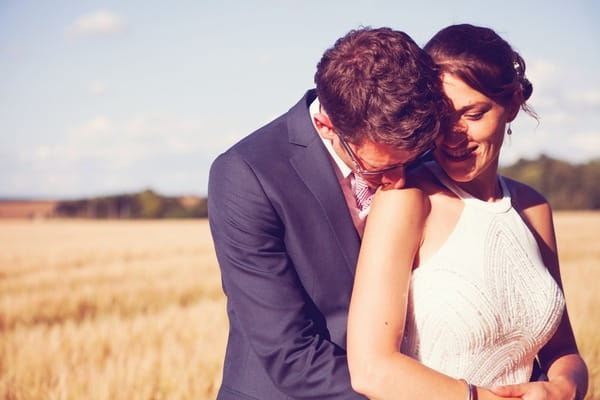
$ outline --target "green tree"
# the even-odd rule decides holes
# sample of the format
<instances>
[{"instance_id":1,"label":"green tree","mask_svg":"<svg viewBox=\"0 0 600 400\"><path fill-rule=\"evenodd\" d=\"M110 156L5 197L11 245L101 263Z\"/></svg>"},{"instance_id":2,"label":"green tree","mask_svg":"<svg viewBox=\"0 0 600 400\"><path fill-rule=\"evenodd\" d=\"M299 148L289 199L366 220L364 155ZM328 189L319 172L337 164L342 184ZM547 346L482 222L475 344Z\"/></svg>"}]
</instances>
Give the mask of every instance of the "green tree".
<instances>
[{"instance_id":1,"label":"green tree","mask_svg":"<svg viewBox=\"0 0 600 400\"><path fill-rule=\"evenodd\" d=\"M147 189L136 196L139 213L135 216L143 218L159 218L163 216L164 212L165 205L162 197L153 191L149 189Z\"/></svg>"}]
</instances>

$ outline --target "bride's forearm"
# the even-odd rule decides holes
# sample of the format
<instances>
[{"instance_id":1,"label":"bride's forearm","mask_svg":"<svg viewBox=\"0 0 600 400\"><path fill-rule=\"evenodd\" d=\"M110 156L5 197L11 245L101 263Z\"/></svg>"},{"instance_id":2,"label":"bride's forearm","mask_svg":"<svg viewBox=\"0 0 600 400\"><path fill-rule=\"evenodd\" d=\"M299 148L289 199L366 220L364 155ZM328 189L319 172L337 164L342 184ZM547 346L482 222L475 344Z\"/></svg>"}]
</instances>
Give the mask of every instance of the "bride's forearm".
<instances>
[{"instance_id":1,"label":"bride's forearm","mask_svg":"<svg viewBox=\"0 0 600 400\"><path fill-rule=\"evenodd\" d=\"M373 400L388 400L417 399L440 400L468 400L468 384L463 380L455 379L427 367L418 361L399 353L384 356L374 356L370 359L354 360L350 362L351 381L354 390ZM518 398L498 396L486 389L474 386L475 393L471 396L471 400L518 400Z\"/></svg>"}]
</instances>

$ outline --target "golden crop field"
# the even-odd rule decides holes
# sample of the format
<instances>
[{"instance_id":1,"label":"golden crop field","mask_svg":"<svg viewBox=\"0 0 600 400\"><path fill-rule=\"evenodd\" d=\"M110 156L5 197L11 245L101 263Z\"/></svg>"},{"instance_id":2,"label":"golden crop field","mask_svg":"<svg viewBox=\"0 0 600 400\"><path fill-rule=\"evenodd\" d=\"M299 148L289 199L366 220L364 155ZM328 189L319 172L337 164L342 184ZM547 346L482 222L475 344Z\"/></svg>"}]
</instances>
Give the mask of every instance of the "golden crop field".
<instances>
[{"instance_id":1,"label":"golden crop field","mask_svg":"<svg viewBox=\"0 0 600 400\"><path fill-rule=\"evenodd\" d=\"M207 222L203 220L167 221L127 221L48 220L42 221L0 220L0 400L54 399L59 400L103 400L214 399L219 385L227 330L224 298ZM557 213L556 221L567 302L580 348L590 370L591 382L588 400L600 395L600 292L594 287L600 276L600 247L596 243L600 230L600 213L583 212L579 213Z\"/></svg>"}]
</instances>

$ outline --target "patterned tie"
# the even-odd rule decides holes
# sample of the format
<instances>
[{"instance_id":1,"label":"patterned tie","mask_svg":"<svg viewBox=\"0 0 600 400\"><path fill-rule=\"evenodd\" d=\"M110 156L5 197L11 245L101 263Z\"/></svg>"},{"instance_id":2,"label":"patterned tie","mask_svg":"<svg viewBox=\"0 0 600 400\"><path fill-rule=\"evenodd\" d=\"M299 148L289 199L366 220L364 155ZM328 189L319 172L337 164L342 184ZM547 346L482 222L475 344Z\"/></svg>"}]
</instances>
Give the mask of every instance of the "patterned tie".
<instances>
[{"instance_id":1,"label":"patterned tie","mask_svg":"<svg viewBox=\"0 0 600 400\"><path fill-rule=\"evenodd\" d=\"M356 199L356 203L359 209L363 211L369 207L371 203L372 197L375 191L369 187L367 183L363 178L356 174L354 174L354 184L353 191Z\"/></svg>"}]
</instances>

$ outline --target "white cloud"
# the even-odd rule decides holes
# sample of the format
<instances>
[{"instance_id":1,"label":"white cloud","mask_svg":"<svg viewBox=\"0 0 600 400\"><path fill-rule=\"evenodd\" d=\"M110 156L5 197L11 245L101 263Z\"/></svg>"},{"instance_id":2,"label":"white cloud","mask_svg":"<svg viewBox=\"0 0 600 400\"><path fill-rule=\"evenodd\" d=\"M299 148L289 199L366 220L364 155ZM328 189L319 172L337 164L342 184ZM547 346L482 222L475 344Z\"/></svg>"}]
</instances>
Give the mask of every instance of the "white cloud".
<instances>
[{"instance_id":1,"label":"white cloud","mask_svg":"<svg viewBox=\"0 0 600 400\"><path fill-rule=\"evenodd\" d=\"M597 128L600 121L598 114L600 107L600 93L596 80L588 78L584 72L580 72L580 65L568 65L569 60L551 61L540 59L529 62L527 73L534 86L534 90L531 103L540 116L540 124L533 132L528 128L517 130L513 128L513 132L523 133L519 135L514 134L515 144L505 157L504 161L513 160L522 155L534 155L542 153L573 162L578 162L600 156L600 133Z\"/></svg>"},{"instance_id":2,"label":"white cloud","mask_svg":"<svg viewBox=\"0 0 600 400\"><path fill-rule=\"evenodd\" d=\"M575 93L571 93L568 97L568 100L572 103L579 106L590 107L598 108L600 111L600 90L589 89L585 89Z\"/></svg>"},{"instance_id":3,"label":"white cloud","mask_svg":"<svg viewBox=\"0 0 600 400\"><path fill-rule=\"evenodd\" d=\"M561 76L565 76L565 68L561 65L553 61L549 61L544 59L536 59L527 64L526 74L528 78L533 84L535 90L538 85L545 86L554 86Z\"/></svg>"},{"instance_id":4,"label":"white cloud","mask_svg":"<svg viewBox=\"0 0 600 400\"><path fill-rule=\"evenodd\" d=\"M107 10L97 10L97 11L81 16L71 23L65 30L66 35L70 38L77 38L89 36L109 36L122 34L127 28L127 23L124 18L117 14Z\"/></svg>"},{"instance_id":5,"label":"white cloud","mask_svg":"<svg viewBox=\"0 0 600 400\"><path fill-rule=\"evenodd\" d=\"M569 125L574 117L567 112L560 109L556 107L547 112L545 112L541 120L544 125L548 126L552 124L559 125Z\"/></svg>"},{"instance_id":6,"label":"white cloud","mask_svg":"<svg viewBox=\"0 0 600 400\"><path fill-rule=\"evenodd\" d=\"M36 182L35 195L42 193L49 196L73 196L124 191L144 187L152 187L166 193L183 193L191 191L201 194L205 189L207 164L216 154L214 143L224 140L223 136L229 136L227 132L222 132L218 128L222 123L213 122L210 126L206 121L163 111L154 111L122 118L105 115L98 115L71 126L63 137L57 137L17 150L11 157L20 168L2 178L8 183L2 189L7 192L32 194L32 190L20 182Z\"/></svg>"},{"instance_id":7,"label":"white cloud","mask_svg":"<svg viewBox=\"0 0 600 400\"><path fill-rule=\"evenodd\" d=\"M511 137L506 139L502 149L501 160L501 165L509 165L522 158L534 159L543 154L573 163L583 162L600 157L600 131L588 130L581 130L575 131L567 129L556 129L552 126L549 126L553 129L540 129L530 130L526 129L522 130L513 128L513 133Z\"/></svg>"},{"instance_id":8,"label":"white cloud","mask_svg":"<svg viewBox=\"0 0 600 400\"><path fill-rule=\"evenodd\" d=\"M568 139L574 148L582 153L584 157L591 158L596 158L600 156L600 131L593 132L584 132L574 135Z\"/></svg>"},{"instance_id":9,"label":"white cloud","mask_svg":"<svg viewBox=\"0 0 600 400\"><path fill-rule=\"evenodd\" d=\"M45 165L60 165L65 167L80 162L99 162L107 168L121 168L139 161L156 157L186 155L203 152L205 137L202 133L204 124L197 120L186 119L163 112L154 112L119 120L99 115L69 129L65 141L54 143L41 143L22 152L20 158L22 163L41 168Z\"/></svg>"},{"instance_id":10,"label":"white cloud","mask_svg":"<svg viewBox=\"0 0 600 400\"><path fill-rule=\"evenodd\" d=\"M88 92L91 94L96 96L105 94L108 90L108 86L106 82L96 80L89 83L88 88Z\"/></svg>"},{"instance_id":11,"label":"white cloud","mask_svg":"<svg viewBox=\"0 0 600 400\"><path fill-rule=\"evenodd\" d=\"M258 54L257 59L258 63L261 67L265 67L271 64L273 60L273 55L270 53L260 53L262 54Z\"/></svg>"},{"instance_id":12,"label":"white cloud","mask_svg":"<svg viewBox=\"0 0 600 400\"><path fill-rule=\"evenodd\" d=\"M112 122L108 117L104 116L96 116L89 120L72 131L72 136L74 137L78 136L91 138L101 136L105 134L109 134L114 133L115 128Z\"/></svg>"}]
</instances>

